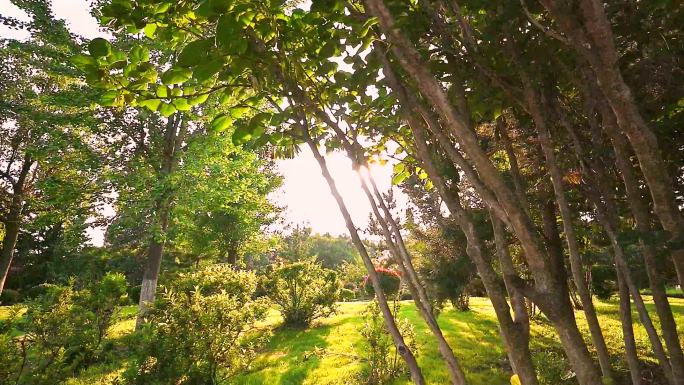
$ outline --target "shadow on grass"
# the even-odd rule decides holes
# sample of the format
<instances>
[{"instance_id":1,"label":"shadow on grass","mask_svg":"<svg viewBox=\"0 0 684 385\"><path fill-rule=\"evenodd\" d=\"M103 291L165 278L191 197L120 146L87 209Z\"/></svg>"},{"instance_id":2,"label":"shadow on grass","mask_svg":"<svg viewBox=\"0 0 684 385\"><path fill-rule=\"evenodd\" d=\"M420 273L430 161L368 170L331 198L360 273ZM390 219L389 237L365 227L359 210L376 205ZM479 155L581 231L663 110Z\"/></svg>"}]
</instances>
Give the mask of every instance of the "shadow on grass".
<instances>
[{"instance_id":1,"label":"shadow on grass","mask_svg":"<svg viewBox=\"0 0 684 385\"><path fill-rule=\"evenodd\" d=\"M315 353L317 349L325 349L329 344L326 338L332 330L352 321L352 317L345 317L336 319L327 323L307 329L280 327L274 330L274 335L256 361L251 371L235 378L233 383L242 385L271 384L275 383L285 385L299 385L304 384L308 374L320 365L321 358Z\"/></svg>"}]
</instances>

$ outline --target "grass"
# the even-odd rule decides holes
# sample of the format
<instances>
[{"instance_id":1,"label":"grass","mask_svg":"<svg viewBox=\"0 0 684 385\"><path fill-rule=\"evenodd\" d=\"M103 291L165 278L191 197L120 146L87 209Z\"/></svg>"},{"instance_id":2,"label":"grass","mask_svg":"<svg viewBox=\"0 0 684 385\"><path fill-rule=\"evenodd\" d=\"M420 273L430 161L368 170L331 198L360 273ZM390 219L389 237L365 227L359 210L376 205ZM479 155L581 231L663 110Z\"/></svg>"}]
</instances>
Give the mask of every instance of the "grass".
<instances>
[{"instance_id":1,"label":"grass","mask_svg":"<svg viewBox=\"0 0 684 385\"><path fill-rule=\"evenodd\" d=\"M348 384L364 369L357 357L363 349L363 342L359 331L363 324L362 313L366 302L341 303L338 314L320 321L310 329L304 330L280 328L280 317L274 310L264 325L274 329L273 335L248 372L234 379L235 385L323 385ZM471 311L461 313L448 307L439 317L440 326L465 370L472 385L486 385L509 384L511 370L500 340L495 315L488 300L484 298L471 298ZM532 331L532 352L543 384L573 384L573 378L566 379L570 372L553 329L542 316L533 320ZM67 385L107 384L123 370L129 359L127 349L128 338L134 327L135 307L125 307L109 335L117 347L115 358L108 362L90 367ZM448 384L448 376L432 338L416 310L410 302L404 302L399 315L409 319L415 327L419 348L418 361L429 384ZM621 377L627 375L623 355L623 340L616 301L597 301L596 305L615 367ZM650 352L647 335L637 320L636 312L633 317L639 354L648 366L654 366L655 361ZM671 303L678 325L684 326L684 299L671 298ZM587 337L588 331L582 312L576 314L580 327ZM408 379L398 379L393 385L408 384ZM6 309L0 308L0 320L6 313ZM655 314L653 307L649 304L650 314Z\"/></svg>"}]
</instances>

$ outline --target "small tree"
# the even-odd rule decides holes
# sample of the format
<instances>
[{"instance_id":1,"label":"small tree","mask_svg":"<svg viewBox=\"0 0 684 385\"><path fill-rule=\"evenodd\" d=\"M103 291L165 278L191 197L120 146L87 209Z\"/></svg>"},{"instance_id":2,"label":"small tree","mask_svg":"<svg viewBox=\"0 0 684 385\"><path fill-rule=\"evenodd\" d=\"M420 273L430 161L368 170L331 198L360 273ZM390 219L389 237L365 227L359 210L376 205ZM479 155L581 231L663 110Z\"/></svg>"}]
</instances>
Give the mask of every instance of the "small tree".
<instances>
[{"instance_id":1,"label":"small tree","mask_svg":"<svg viewBox=\"0 0 684 385\"><path fill-rule=\"evenodd\" d=\"M130 384L226 384L229 378L248 367L256 355L256 350L265 340L266 335L256 331L255 323L264 319L269 305L265 298L252 300L258 281L253 273L235 271L229 265L214 265L194 273L182 274L164 291L147 316L150 321L143 330L135 364L123 375Z\"/></svg>"},{"instance_id":2,"label":"small tree","mask_svg":"<svg viewBox=\"0 0 684 385\"><path fill-rule=\"evenodd\" d=\"M0 368L0 383L35 384L56 384L83 368L101 359L108 350L104 340L118 308L126 300L126 283L124 275L108 273L98 282L83 289L76 289L73 280L66 286L47 285L45 294L27 303L25 319L20 321L18 310L12 313L9 320L0 327ZM17 336L6 333L15 327L21 334Z\"/></svg>"},{"instance_id":3,"label":"small tree","mask_svg":"<svg viewBox=\"0 0 684 385\"><path fill-rule=\"evenodd\" d=\"M365 385L375 385L386 384L399 377L408 373L408 369L398 353L396 345L394 344L385 324L377 302L373 300L366 308L363 314L364 318L364 323L361 333L365 343L362 356L367 365L362 372L358 382ZM407 319L397 319L397 325L407 345L412 351L416 353L415 333L413 327ZM396 302L393 311L395 320L399 309L398 302Z\"/></svg>"},{"instance_id":4,"label":"small tree","mask_svg":"<svg viewBox=\"0 0 684 385\"><path fill-rule=\"evenodd\" d=\"M290 326L307 327L316 319L329 316L335 312L336 308L335 303L338 299L340 290L340 285L336 272L324 268L313 259L301 261L277 266L266 281L265 286L269 297L279 308L284 320L284 324Z\"/></svg>"},{"instance_id":5,"label":"small tree","mask_svg":"<svg viewBox=\"0 0 684 385\"><path fill-rule=\"evenodd\" d=\"M379 279L382 288L385 295L390 296L398 294L399 292L401 281L401 277L399 272L395 270L386 268L376 268L375 271ZM374 289L368 276L366 276L364 280L364 287L368 296L373 296L375 293Z\"/></svg>"}]
</instances>

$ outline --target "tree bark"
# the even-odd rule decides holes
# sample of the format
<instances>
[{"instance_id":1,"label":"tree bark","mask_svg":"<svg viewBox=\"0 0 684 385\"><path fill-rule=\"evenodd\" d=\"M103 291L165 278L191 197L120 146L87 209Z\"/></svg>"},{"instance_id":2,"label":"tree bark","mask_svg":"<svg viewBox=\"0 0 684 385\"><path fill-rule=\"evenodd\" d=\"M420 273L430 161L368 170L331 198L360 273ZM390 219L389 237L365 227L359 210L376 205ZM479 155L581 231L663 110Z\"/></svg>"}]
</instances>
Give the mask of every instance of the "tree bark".
<instances>
[{"instance_id":1,"label":"tree bark","mask_svg":"<svg viewBox=\"0 0 684 385\"><path fill-rule=\"evenodd\" d=\"M155 203L156 219L156 228L150 244L147 258L143 267L143 275L135 329L139 330L144 322L144 318L150 305L154 302L164 249L166 233L168 228L171 203L172 199L168 186L164 186L164 190L157 199ZM162 184L168 183L168 179L177 161L176 153L180 145L180 136L178 132L181 122L181 117L177 113L167 120L164 135L164 143L161 163L158 175L158 182Z\"/></svg>"},{"instance_id":2,"label":"tree bark","mask_svg":"<svg viewBox=\"0 0 684 385\"><path fill-rule=\"evenodd\" d=\"M29 156L26 156L23 163L16 180L12 184L12 197L7 215L4 221L5 229L5 234L2 244L2 249L0 255L0 294L2 294L9 272L13 259L17 241L20 232L24 206L26 183L28 175L34 162Z\"/></svg>"},{"instance_id":3,"label":"tree bark","mask_svg":"<svg viewBox=\"0 0 684 385\"><path fill-rule=\"evenodd\" d=\"M466 252L475 264L497 316L499 323L500 333L514 371L519 377L522 383L526 385L538 383L529 348L528 332L523 325L517 323L511 318L510 309L506 300L499 278L484 254L482 241L470 216L461 205L460 199L455 191L450 191L430 158L430 152L426 144L424 133L420 127L420 123L407 114L406 119L411 121L410 125L415 138L416 149L422 164L450 212L466 236Z\"/></svg>"},{"instance_id":4,"label":"tree bark","mask_svg":"<svg viewBox=\"0 0 684 385\"><path fill-rule=\"evenodd\" d=\"M345 221L346 226L350 234L353 243L359 252L368 272L370 279L375 291L379 306L384 318L385 324L392 337L398 352L405 361L410 371L412 380L415 384L424 385L425 381L414 355L406 345L402 336L396 324L391 310L388 305L373 264L367 251L360 238L342 197L337 189L335 182L329 171L325 160L320 153L316 144L310 136L306 128L302 126L302 133L316 160Z\"/></svg>"},{"instance_id":5,"label":"tree bark","mask_svg":"<svg viewBox=\"0 0 684 385\"><path fill-rule=\"evenodd\" d=\"M643 300L636 286L633 282L625 256L624 250L619 240L617 232L618 226L618 217L616 205L610 192L612 187L607 185L609 178L602 168L600 162L593 159L584 151L579 135L562 111L559 111L559 119L570 135L576 155L585 178L589 185L588 192L589 199L596 208L597 218L609 238L614 252L615 264L619 278L632 294L645 327L651 339L655 354L659 361L664 374L671 381L681 373L676 367L680 362L677 356L683 354L677 335L676 325L664 291L661 285L658 291L662 292L664 300L660 297L656 304L656 310L661 321L661 328L670 356L669 363L646 308L643 304ZM645 257L648 275L652 287L651 274L655 273L654 279L658 279L657 272L649 272L650 268L655 270L655 255ZM645 248L646 253L653 252L652 248ZM615 163L624 163L626 159L621 159ZM631 173L631 167L626 172ZM594 138L595 143L600 139Z\"/></svg>"},{"instance_id":6,"label":"tree bark","mask_svg":"<svg viewBox=\"0 0 684 385\"><path fill-rule=\"evenodd\" d=\"M651 340L654 351L666 378L672 383L671 364L665 355L664 351L637 287L633 282L629 268L626 261L623 247L619 241L617 232L618 224L618 217L615 203L610 193L611 189L607 184L608 177L602 169L600 164L591 158L584 150L578 134L563 112L559 109L559 119L561 123L567 130L572 140L574 150L582 171L588 184L587 195L596 209L597 220L604 229L611 243L614 253L615 265L618 278L628 289L634 298L638 311ZM591 164L592 173L586 163ZM627 326L623 324L623 329Z\"/></svg>"},{"instance_id":7,"label":"tree bark","mask_svg":"<svg viewBox=\"0 0 684 385\"><path fill-rule=\"evenodd\" d=\"M640 366L637 353L631 311L631 306L629 290L619 269L617 272L617 278L619 290L619 297L620 303L619 308L624 341L625 341L625 355L628 365L632 382L633 385L641 385L641 381Z\"/></svg>"},{"instance_id":8,"label":"tree bark","mask_svg":"<svg viewBox=\"0 0 684 385\"><path fill-rule=\"evenodd\" d=\"M664 229L670 233L675 245L684 240L684 219L675 199L672 178L668 175L667 166L660 152L656 136L643 117L629 87L625 82L620 71L611 25L605 13L603 2L596 0L579 0L579 9L582 19L572 17L575 13L556 0L540 0L556 20L560 29L566 34L571 45L589 64L592 69L603 95L610 106L616 118L617 124L626 135L633 148L649 189L652 198L654 210ZM672 255L680 285L684 291L684 248L676 245Z\"/></svg>"},{"instance_id":9,"label":"tree bark","mask_svg":"<svg viewBox=\"0 0 684 385\"><path fill-rule=\"evenodd\" d=\"M572 275L590 331L591 337L597 351L599 362L603 376L607 378L613 377L609 353L586 280L576 235L573 224L573 220L569 204L564 192L562 173L555 155L555 151L541 106L544 102L537 93L533 91L528 83L525 87L525 93L528 107L537 128L537 134L547 165L557 203L563 224L563 228L568 249Z\"/></svg>"}]
</instances>

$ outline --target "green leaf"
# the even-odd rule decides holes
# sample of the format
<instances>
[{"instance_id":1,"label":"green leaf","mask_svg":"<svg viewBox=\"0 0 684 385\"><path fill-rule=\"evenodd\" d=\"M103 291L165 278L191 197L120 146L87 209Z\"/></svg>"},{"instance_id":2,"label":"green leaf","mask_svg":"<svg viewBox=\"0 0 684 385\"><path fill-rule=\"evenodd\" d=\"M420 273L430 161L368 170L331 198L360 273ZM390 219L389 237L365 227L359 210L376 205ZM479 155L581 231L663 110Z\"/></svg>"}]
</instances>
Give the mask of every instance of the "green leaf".
<instances>
[{"instance_id":1,"label":"green leaf","mask_svg":"<svg viewBox=\"0 0 684 385\"><path fill-rule=\"evenodd\" d=\"M88 46L88 50L93 57L104 57L108 55L111 51L111 43L105 39L101 38L96 38L90 41Z\"/></svg>"},{"instance_id":2,"label":"green leaf","mask_svg":"<svg viewBox=\"0 0 684 385\"><path fill-rule=\"evenodd\" d=\"M213 39L203 39L191 42L185 46L185 47L178 56L177 62L180 66L187 67L195 66L207 61L211 53L211 49L213 48Z\"/></svg>"},{"instance_id":3,"label":"green leaf","mask_svg":"<svg viewBox=\"0 0 684 385\"><path fill-rule=\"evenodd\" d=\"M156 30L157 30L157 24L155 23L150 23L152 24L147 24L144 28L144 32L147 37L151 39L154 38Z\"/></svg>"},{"instance_id":4,"label":"green leaf","mask_svg":"<svg viewBox=\"0 0 684 385\"><path fill-rule=\"evenodd\" d=\"M219 19L216 30L216 39L219 45L224 48L233 53L244 53L247 48L247 42L242 35L242 25L231 15L224 15Z\"/></svg>"},{"instance_id":5,"label":"green leaf","mask_svg":"<svg viewBox=\"0 0 684 385\"><path fill-rule=\"evenodd\" d=\"M392 179L392 184L394 185L398 185L409 177L410 175L408 172L404 171L400 173L394 175Z\"/></svg>"},{"instance_id":6,"label":"green leaf","mask_svg":"<svg viewBox=\"0 0 684 385\"><path fill-rule=\"evenodd\" d=\"M221 60L215 59L199 65L195 67L193 75L195 79L196 79L200 82L207 80L217 73L222 69L224 65Z\"/></svg>"},{"instance_id":7,"label":"green leaf","mask_svg":"<svg viewBox=\"0 0 684 385\"><path fill-rule=\"evenodd\" d=\"M158 86L156 90L156 96L161 97L159 98L164 98L168 97L169 93L168 91L168 87L164 86Z\"/></svg>"},{"instance_id":8,"label":"green leaf","mask_svg":"<svg viewBox=\"0 0 684 385\"><path fill-rule=\"evenodd\" d=\"M172 115L172 114L176 112L176 107L173 105L169 103L162 102L159 107L159 111L163 116L168 117Z\"/></svg>"},{"instance_id":9,"label":"green leaf","mask_svg":"<svg viewBox=\"0 0 684 385\"><path fill-rule=\"evenodd\" d=\"M208 99L209 95L210 94L202 94L204 95L200 95L190 98L188 101L188 103L192 106L194 106L203 103Z\"/></svg>"},{"instance_id":10,"label":"green leaf","mask_svg":"<svg viewBox=\"0 0 684 385\"><path fill-rule=\"evenodd\" d=\"M97 66L97 61L91 56L79 54L78 55L72 56L70 59L71 63L79 69L82 70L86 70L88 67Z\"/></svg>"},{"instance_id":11,"label":"green leaf","mask_svg":"<svg viewBox=\"0 0 684 385\"><path fill-rule=\"evenodd\" d=\"M130 61L133 63L145 62L149 61L150 57L150 53L148 48L140 45L136 45L131 49L130 54Z\"/></svg>"},{"instance_id":12,"label":"green leaf","mask_svg":"<svg viewBox=\"0 0 684 385\"><path fill-rule=\"evenodd\" d=\"M175 84L179 84L183 83L188 80L192 77L192 71L186 68L172 68L162 74L161 79L164 84L170 85Z\"/></svg>"},{"instance_id":13,"label":"green leaf","mask_svg":"<svg viewBox=\"0 0 684 385\"><path fill-rule=\"evenodd\" d=\"M246 114L250 109L250 107L246 106L237 106L230 109L230 113L231 117L236 118L234 119L240 118Z\"/></svg>"},{"instance_id":14,"label":"green leaf","mask_svg":"<svg viewBox=\"0 0 684 385\"><path fill-rule=\"evenodd\" d=\"M222 132L224 131L232 125L233 119L229 116L225 114L221 114L214 118L214 119L211 123L211 128L210 126L211 131L216 132Z\"/></svg>"},{"instance_id":15,"label":"green leaf","mask_svg":"<svg viewBox=\"0 0 684 385\"><path fill-rule=\"evenodd\" d=\"M99 104L103 106L115 106L119 103L118 102L117 100L119 95L117 91L107 91L101 95L99 100Z\"/></svg>"},{"instance_id":16,"label":"green leaf","mask_svg":"<svg viewBox=\"0 0 684 385\"><path fill-rule=\"evenodd\" d=\"M238 127L233 134L232 139L232 140L235 145L239 145L243 144L247 142L252 138L252 134L250 129L249 126L247 126L243 125Z\"/></svg>"},{"instance_id":17,"label":"green leaf","mask_svg":"<svg viewBox=\"0 0 684 385\"><path fill-rule=\"evenodd\" d=\"M159 99L146 99L148 100L143 100L138 102L139 107L140 106L145 107L154 112L158 110L162 101Z\"/></svg>"},{"instance_id":18,"label":"green leaf","mask_svg":"<svg viewBox=\"0 0 684 385\"><path fill-rule=\"evenodd\" d=\"M182 99L174 99L173 103L176 109L180 111L187 111L191 109L191 105L187 102L187 100L180 98Z\"/></svg>"}]
</instances>

